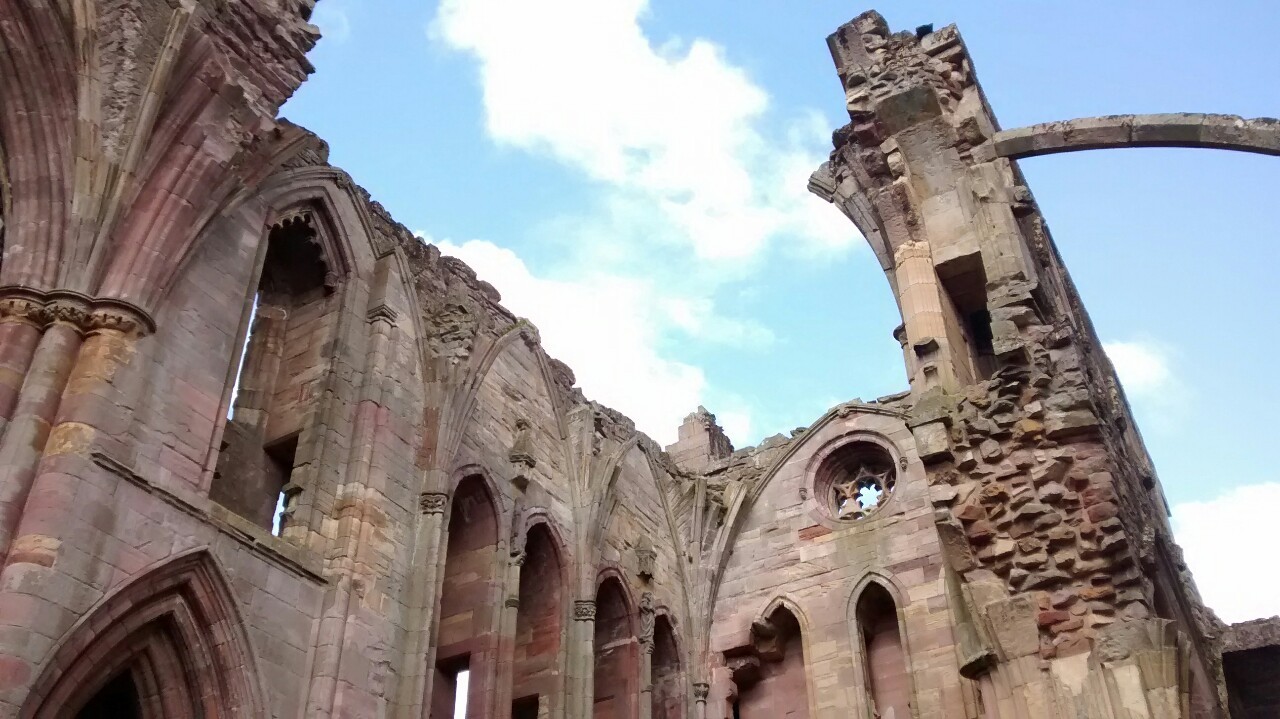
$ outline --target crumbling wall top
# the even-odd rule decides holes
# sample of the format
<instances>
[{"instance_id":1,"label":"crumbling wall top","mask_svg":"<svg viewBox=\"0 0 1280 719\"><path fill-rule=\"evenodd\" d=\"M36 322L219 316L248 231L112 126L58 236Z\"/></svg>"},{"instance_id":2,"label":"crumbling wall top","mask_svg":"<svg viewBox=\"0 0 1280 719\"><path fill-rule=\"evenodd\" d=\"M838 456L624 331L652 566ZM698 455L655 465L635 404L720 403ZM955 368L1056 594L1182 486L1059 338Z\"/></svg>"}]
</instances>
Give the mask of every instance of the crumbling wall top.
<instances>
[{"instance_id":1,"label":"crumbling wall top","mask_svg":"<svg viewBox=\"0 0 1280 719\"><path fill-rule=\"evenodd\" d=\"M1266 647L1280 647L1280 616L1273 616L1229 625L1223 633L1223 653L1251 650Z\"/></svg>"}]
</instances>

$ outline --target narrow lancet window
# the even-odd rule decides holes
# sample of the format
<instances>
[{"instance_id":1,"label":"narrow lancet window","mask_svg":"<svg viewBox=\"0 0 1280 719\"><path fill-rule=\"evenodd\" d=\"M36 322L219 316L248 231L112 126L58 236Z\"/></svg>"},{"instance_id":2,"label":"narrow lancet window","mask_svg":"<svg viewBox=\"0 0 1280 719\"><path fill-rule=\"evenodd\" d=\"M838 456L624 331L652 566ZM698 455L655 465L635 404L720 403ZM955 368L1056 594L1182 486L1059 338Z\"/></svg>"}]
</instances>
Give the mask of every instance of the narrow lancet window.
<instances>
[{"instance_id":1,"label":"narrow lancet window","mask_svg":"<svg viewBox=\"0 0 1280 719\"><path fill-rule=\"evenodd\" d=\"M778 606L767 619L755 622L752 627L752 645L729 660L738 694L735 702L736 716L740 719L808 719L808 687L802 634L798 619L784 606Z\"/></svg>"},{"instance_id":2,"label":"narrow lancet window","mask_svg":"<svg viewBox=\"0 0 1280 719\"><path fill-rule=\"evenodd\" d=\"M565 593L562 587L562 567L553 535L547 525L539 523L530 528L525 543L525 555L520 571L513 674L513 718L528 717L535 719L540 715L554 714L560 690L561 674L559 664Z\"/></svg>"},{"instance_id":3,"label":"narrow lancet window","mask_svg":"<svg viewBox=\"0 0 1280 719\"><path fill-rule=\"evenodd\" d=\"M311 216L302 215L280 222L270 232L259 284L251 307L248 332L238 356L238 370L233 382L233 403L224 432L221 451L209 498L279 536L288 528L302 483L295 480L299 442L321 378L328 370L328 359L322 348L327 344L331 297L327 271Z\"/></svg>"},{"instance_id":4,"label":"narrow lancet window","mask_svg":"<svg viewBox=\"0 0 1280 719\"><path fill-rule=\"evenodd\" d=\"M436 633L436 672L432 692L433 717L451 716L460 702L475 703L483 699L492 687L494 660L494 645L492 638L494 610L491 589L498 536L495 506L483 479L477 475L462 480L454 491L450 512L445 552L445 562Z\"/></svg>"},{"instance_id":5,"label":"narrow lancet window","mask_svg":"<svg viewBox=\"0 0 1280 719\"><path fill-rule=\"evenodd\" d=\"M874 709L875 715L884 719L907 719L911 718L910 699L910 679L906 666L906 658L901 636L896 605L888 591L878 584L872 583L864 590L857 603L856 617L863 648L866 694Z\"/></svg>"},{"instance_id":6,"label":"narrow lancet window","mask_svg":"<svg viewBox=\"0 0 1280 719\"><path fill-rule=\"evenodd\" d=\"M594 642L594 694L593 719L632 719L635 715L638 696L639 668L638 645L629 603L619 580L611 577L602 582L597 591Z\"/></svg>"}]
</instances>

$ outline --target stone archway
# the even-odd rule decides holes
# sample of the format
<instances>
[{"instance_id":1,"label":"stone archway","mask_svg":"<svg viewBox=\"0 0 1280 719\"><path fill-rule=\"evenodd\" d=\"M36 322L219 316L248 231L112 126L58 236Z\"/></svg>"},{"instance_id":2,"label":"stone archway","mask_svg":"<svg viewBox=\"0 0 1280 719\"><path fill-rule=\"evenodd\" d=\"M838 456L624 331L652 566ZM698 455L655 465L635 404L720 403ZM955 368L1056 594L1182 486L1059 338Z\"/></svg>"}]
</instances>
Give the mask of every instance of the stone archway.
<instances>
[{"instance_id":1,"label":"stone archway","mask_svg":"<svg viewBox=\"0 0 1280 719\"><path fill-rule=\"evenodd\" d=\"M199 550L178 557L137 577L83 618L61 643L34 686L20 715L21 719L58 719L77 715L90 703L121 707L138 719L228 718L257 717L265 714L252 648L230 588L209 552Z\"/></svg>"},{"instance_id":2,"label":"stone archway","mask_svg":"<svg viewBox=\"0 0 1280 719\"><path fill-rule=\"evenodd\" d=\"M637 716L639 689L638 685L640 669L634 615L631 601L619 577L609 576L600 583L596 597L596 617L594 631L594 698L592 715L594 719L633 719Z\"/></svg>"}]
</instances>

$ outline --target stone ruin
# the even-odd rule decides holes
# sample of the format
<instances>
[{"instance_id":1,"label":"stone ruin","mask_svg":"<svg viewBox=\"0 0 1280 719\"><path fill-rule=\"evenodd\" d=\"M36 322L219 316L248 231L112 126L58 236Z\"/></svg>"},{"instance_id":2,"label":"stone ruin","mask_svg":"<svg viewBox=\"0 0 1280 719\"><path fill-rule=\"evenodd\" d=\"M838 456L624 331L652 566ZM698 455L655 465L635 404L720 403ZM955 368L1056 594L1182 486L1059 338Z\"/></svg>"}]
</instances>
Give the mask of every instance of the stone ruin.
<instances>
[{"instance_id":1,"label":"stone ruin","mask_svg":"<svg viewBox=\"0 0 1280 719\"><path fill-rule=\"evenodd\" d=\"M828 39L851 116L809 189L844 212L871 245L902 311L899 339L911 387L892 397L839 404L804 429L736 451L705 408L690 415L665 451L616 411L584 398L569 367L544 353L535 326L502 307L499 293L464 264L419 241L328 159L322 140L275 115L310 71L312 0L0 0L0 717L453 717L457 691L467 685L467 717L679 719L809 717L1145 719L1278 716L1280 619L1226 627L1202 604L1169 528L1167 505L1127 403L1015 160L1044 153L1123 146L1197 146L1280 154L1278 123L1210 115L1115 116L1001 131L955 27L893 34L878 13L863 13Z\"/></svg>"}]
</instances>

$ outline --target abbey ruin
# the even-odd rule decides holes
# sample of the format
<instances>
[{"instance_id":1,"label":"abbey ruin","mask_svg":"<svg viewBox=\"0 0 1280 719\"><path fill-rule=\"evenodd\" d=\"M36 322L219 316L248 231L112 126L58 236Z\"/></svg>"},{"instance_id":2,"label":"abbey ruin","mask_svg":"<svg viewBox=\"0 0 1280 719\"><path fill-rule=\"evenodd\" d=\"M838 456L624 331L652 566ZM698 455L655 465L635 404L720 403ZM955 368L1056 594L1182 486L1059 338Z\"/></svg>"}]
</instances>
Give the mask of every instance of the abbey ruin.
<instances>
[{"instance_id":1,"label":"abbey ruin","mask_svg":"<svg viewBox=\"0 0 1280 719\"><path fill-rule=\"evenodd\" d=\"M1041 719L1255 718L1280 716L1280 619L1226 627L1203 605L1172 536L1162 491L1116 378L1017 164L1018 157L1133 145L1207 147L1280 154L1280 123L1211 115L1118 116L1001 131L955 27L894 33L871 11L827 38L850 115L809 189L844 212L873 249L902 312L898 338L911 385L892 397L839 404L805 428L736 451L705 409L688 415L673 446L659 447L624 416L583 396L570 368L543 352L536 326L503 308L499 292L461 262L418 240L328 158L324 141L276 114L312 70L306 55L318 38L308 0L0 0L0 718L453 717L463 686L468 719Z\"/></svg>"}]
</instances>

